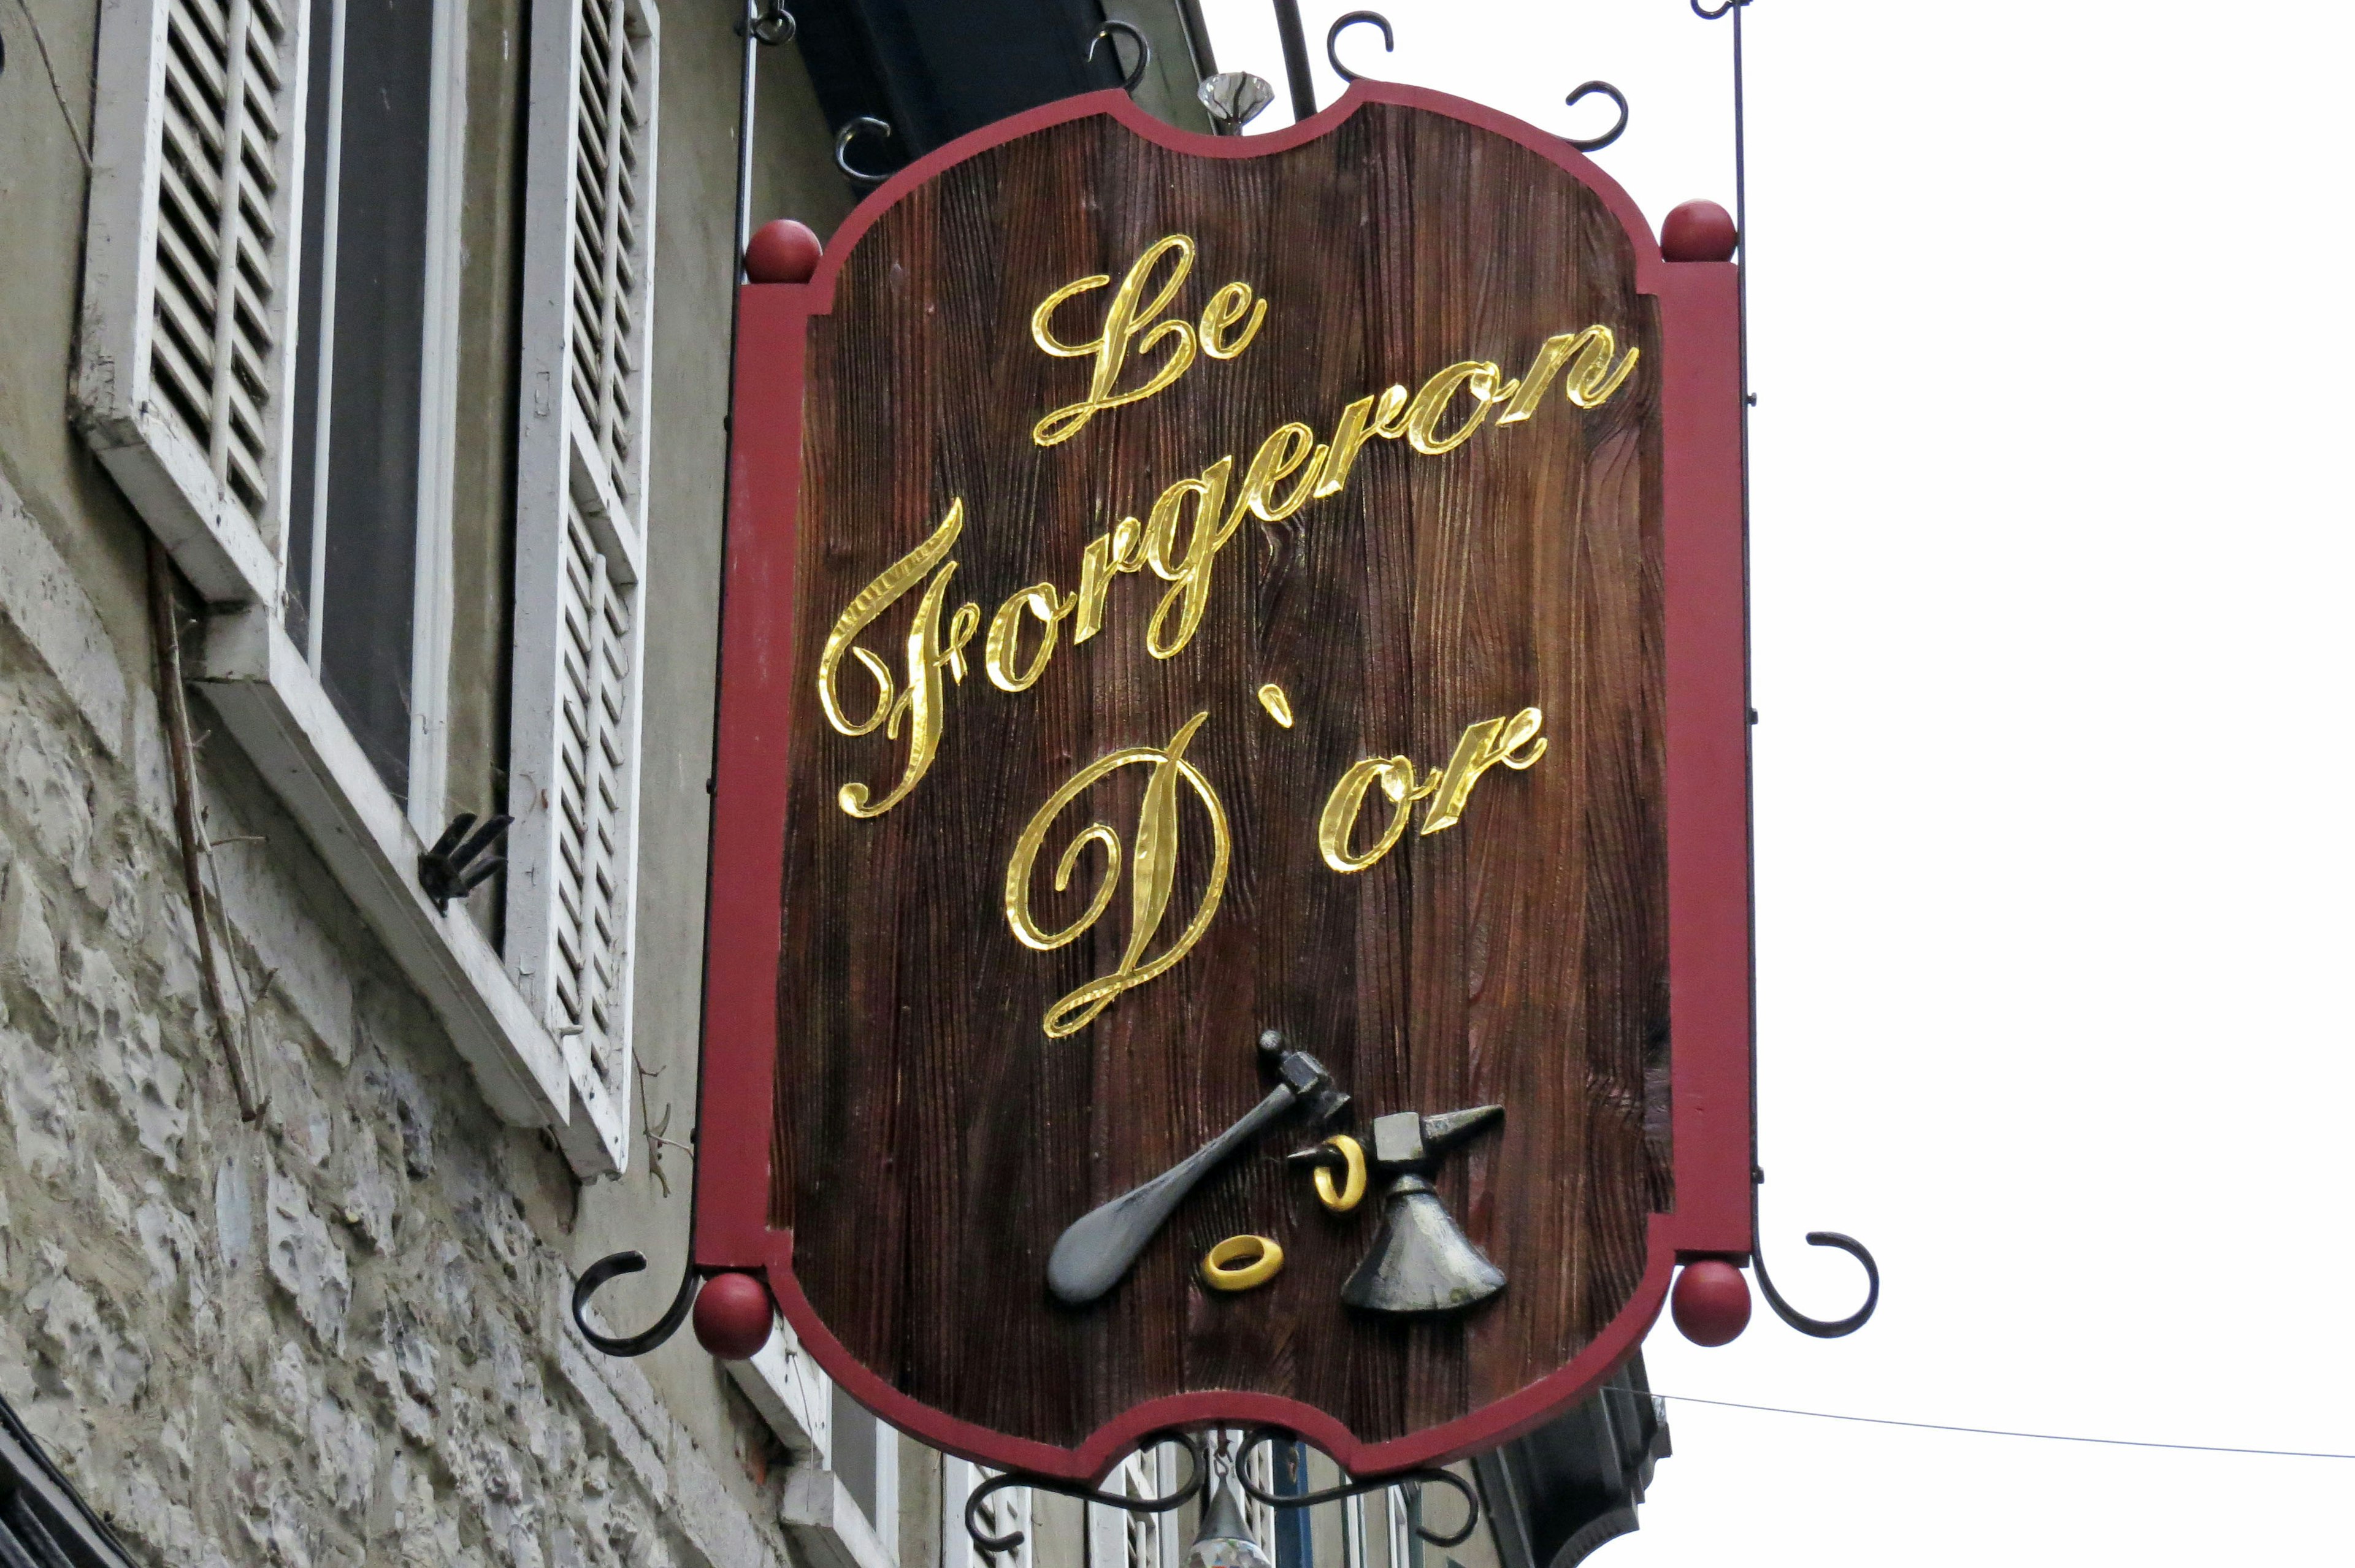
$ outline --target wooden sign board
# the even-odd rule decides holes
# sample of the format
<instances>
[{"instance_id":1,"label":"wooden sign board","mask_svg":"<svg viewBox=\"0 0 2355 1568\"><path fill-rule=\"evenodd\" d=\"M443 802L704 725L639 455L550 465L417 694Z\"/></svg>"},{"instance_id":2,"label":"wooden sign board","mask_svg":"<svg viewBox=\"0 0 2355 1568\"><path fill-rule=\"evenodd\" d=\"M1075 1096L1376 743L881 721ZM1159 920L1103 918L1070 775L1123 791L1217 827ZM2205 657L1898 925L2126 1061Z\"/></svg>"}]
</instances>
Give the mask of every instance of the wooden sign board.
<instances>
[{"instance_id":1,"label":"wooden sign board","mask_svg":"<svg viewBox=\"0 0 2355 1568\"><path fill-rule=\"evenodd\" d=\"M1461 1454L1533 1424L1599 1383L1657 1316L1675 1257L1749 1251L1747 751L1735 284L1730 263L1668 263L1625 193L1554 137L1420 90L1363 83L1290 132L1227 141L1174 132L1109 93L1056 105L963 139L902 172L858 209L808 284L745 287L741 300L697 1245L700 1266L762 1271L806 1349L860 1401L917 1436L999 1467L1092 1477L1155 1428L1217 1421L1284 1424L1367 1474ZM1075 1221L1175 1168L1183 1197ZM1259 1105L1268 1120L1193 1167L1185 1162Z\"/></svg>"}]
</instances>

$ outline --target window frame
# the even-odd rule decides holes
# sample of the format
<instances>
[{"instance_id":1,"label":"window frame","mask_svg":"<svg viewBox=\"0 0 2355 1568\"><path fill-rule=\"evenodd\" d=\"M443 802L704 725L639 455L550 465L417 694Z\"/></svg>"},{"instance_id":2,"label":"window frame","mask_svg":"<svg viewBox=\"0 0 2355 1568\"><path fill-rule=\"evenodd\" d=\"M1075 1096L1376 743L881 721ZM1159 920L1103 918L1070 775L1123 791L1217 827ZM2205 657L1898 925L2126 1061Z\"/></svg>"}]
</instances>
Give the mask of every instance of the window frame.
<instances>
[{"instance_id":1,"label":"window frame","mask_svg":"<svg viewBox=\"0 0 2355 1568\"><path fill-rule=\"evenodd\" d=\"M420 378L415 443L416 498L412 558L405 814L418 837L430 844L451 815L447 791L458 372L460 360L459 277L464 244L464 155L468 119L464 0L432 0L429 68ZM292 598L285 581L293 570L296 508L291 487L304 434L324 453L335 392L332 331L319 363L328 367L315 399L300 398L309 347L290 331L286 385L288 496L282 508L280 615ZM304 629L297 647L314 678L319 678L334 604L325 603L328 462L314 462ZM332 0L336 22L335 83L307 82L305 93L332 92L323 148L303 147L306 189L314 152L340 161L343 18L351 0ZM304 256L298 223L289 255L291 319L299 322ZM333 324L338 279L330 270L319 314L323 327ZM335 268L341 224L322 233L325 267Z\"/></svg>"},{"instance_id":2,"label":"window frame","mask_svg":"<svg viewBox=\"0 0 2355 1568\"><path fill-rule=\"evenodd\" d=\"M84 437L211 609L190 677L298 824L363 918L440 1019L497 1115L513 1125L550 1127L578 1175L591 1179L627 1168L630 1139L626 1114L587 1116L570 1056L463 905L439 910L418 884L419 859L444 825L447 792L464 182L469 77L464 0L433 0L428 158L426 306L418 437L419 490L410 656L410 774L405 803L388 787L328 696L312 658L323 606L311 600L312 648L297 647L285 624L306 157L311 83L311 5L281 0L273 200L261 246L274 279L265 375L268 474L258 516L239 502L189 429L165 404L153 370L170 35L175 8L201 0L112 0L101 13L94 141L73 415ZM219 0L234 44L257 0ZM230 48L231 81L248 67ZM487 813L501 803L461 803Z\"/></svg>"}]
</instances>

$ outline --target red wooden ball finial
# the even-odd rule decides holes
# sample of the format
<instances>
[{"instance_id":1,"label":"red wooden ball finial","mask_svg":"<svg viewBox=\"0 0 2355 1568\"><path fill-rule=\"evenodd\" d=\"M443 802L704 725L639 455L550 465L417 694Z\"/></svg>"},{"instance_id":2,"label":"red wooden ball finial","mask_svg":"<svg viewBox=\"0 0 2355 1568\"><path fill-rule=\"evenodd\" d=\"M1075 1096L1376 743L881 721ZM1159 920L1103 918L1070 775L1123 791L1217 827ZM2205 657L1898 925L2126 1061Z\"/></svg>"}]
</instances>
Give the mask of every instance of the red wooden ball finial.
<instances>
[{"instance_id":1,"label":"red wooden ball finial","mask_svg":"<svg viewBox=\"0 0 2355 1568\"><path fill-rule=\"evenodd\" d=\"M751 1274L732 1272L715 1275L704 1282L694 1304L693 1317L697 1339L709 1353L722 1360L748 1360L764 1346L772 1330L773 1307L764 1282Z\"/></svg>"},{"instance_id":2,"label":"red wooden ball finial","mask_svg":"<svg viewBox=\"0 0 2355 1568\"><path fill-rule=\"evenodd\" d=\"M747 279L755 283L802 283L814 274L822 255L822 243L808 227L794 219L777 219L762 225L750 239L742 260Z\"/></svg>"},{"instance_id":3,"label":"red wooden ball finial","mask_svg":"<svg viewBox=\"0 0 2355 1568\"><path fill-rule=\"evenodd\" d=\"M1732 257L1739 237L1732 217L1721 206L1706 199L1683 203L1669 213L1661 229L1661 246L1664 256L1671 261L1725 261Z\"/></svg>"},{"instance_id":4,"label":"red wooden ball finial","mask_svg":"<svg viewBox=\"0 0 2355 1568\"><path fill-rule=\"evenodd\" d=\"M1688 1339L1703 1347L1716 1347L1732 1341L1743 1331L1752 1315L1749 1288L1741 1269L1723 1260L1706 1259L1687 1264L1672 1289L1671 1312L1678 1328Z\"/></svg>"}]
</instances>

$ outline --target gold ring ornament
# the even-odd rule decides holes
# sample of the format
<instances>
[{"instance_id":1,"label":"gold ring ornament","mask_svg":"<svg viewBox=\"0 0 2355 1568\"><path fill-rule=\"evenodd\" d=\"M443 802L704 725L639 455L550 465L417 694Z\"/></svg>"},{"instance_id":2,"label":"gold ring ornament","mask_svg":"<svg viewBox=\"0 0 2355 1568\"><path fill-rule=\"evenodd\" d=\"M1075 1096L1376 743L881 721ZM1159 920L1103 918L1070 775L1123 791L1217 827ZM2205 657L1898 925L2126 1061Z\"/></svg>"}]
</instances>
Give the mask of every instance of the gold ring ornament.
<instances>
[{"instance_id":1,"label":"gold ring ornament","mask_svg":"<svg viewBox=\"0 0 2355 1568\"><path fill-rule=\"evenodd\" d=\"M1324 1145L1337 1151L1345 1167L1345 1178L1339 1191L1336 1191L1332 1168L1321 1162L1313 1168L1312 1177L1318 1200L1329 1211L1345 1212L1351 1211L1363 1200L1368 1183L1368 1170L1364 1148L1358 1140L1348 1135L1336 1135L1324 1139Z\"/></svg>"},{"instance_id":2,"label":"gold ring ornament","mask_svg":"<svg viewBox=\"0 0 2355 1568\"><path fill-rule=\"evenodd\" d=\"M1280 1271L1285 1259L1282 1246L1271 1237L1253 1234L1241 1234L1230 1237L1212 1247L1203 1259L1199 1272L1205 1284L1211 1288L1231 1293L1251 1289L1265 1283Z\"/></svg>"}]
</instances>

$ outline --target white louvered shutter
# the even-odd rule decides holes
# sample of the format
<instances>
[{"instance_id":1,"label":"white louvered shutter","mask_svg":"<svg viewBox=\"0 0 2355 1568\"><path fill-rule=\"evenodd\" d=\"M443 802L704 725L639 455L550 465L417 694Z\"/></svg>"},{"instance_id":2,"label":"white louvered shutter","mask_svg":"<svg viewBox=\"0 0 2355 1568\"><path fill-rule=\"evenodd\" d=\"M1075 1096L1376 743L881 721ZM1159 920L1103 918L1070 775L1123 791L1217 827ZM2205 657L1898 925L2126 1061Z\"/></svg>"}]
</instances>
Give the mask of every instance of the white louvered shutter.
<instances>
[{"instance_id":1,"label":"white louvered shutter","mask_svg":"<svg viewBox=\"0 0 2355 1568\"><path fill-rule=\"evenodd\" d=\"M275 602L292 400L286 394L301 174L305 7L295 0L107 0L101 8L90 221L75 389L77 421L104 462L199 590L215 602Z\"/></svg>"},{"instance_id":2,"label":"white louvered shutter","mask_svg":"<svg viewBox=\"0 0 2355 1568\"><path fill-rule=\"evenodd\" d=\"M975 1512L975 1521L983 1532L996 1538L1018 1532L1024 1538L1019 1545L999 1552L984 1552L965 1531L965 1509L973 1492L1002 1473L968 1461L944 1456L942 1494L942 1557L946 1568L1034 1568L1035 1519L1028 1488L1006 1488L988 1496Z\"/></svg>"},{"instance_id":3,"label":"white louvered shutter","mask_svg":"<svg viewBox=\"0 0 2355 1568\"><path fill-rule=\"evenodd\" d=\"M583 1172L627 1168L632 1079L630 1020L645 546L646 387L655 155L657 17L650 0L534 0L522 320L524 404L519 435L506 958L512 974L565 1050L575 1090L566 1151Z\"/></svg>"},{"instance_id":4,"label":"white louvered shutter","mask_svg":"<svg viewBox=\"0 0 2355 1568\"><path fill-rule=\"evenodd\" d=\"M1130 1511L1101 1504L1087 1506L1087 1568L1166 1568L1164 1543L1166 1515L1148 1511ZM1166 1485L1156 1477L1156 1450L1146 1450L1129 1455L1104 1479L1102 1489L1115 1496L1148 1502L1166 1494Z\"/></svg>"}]
</instances>

